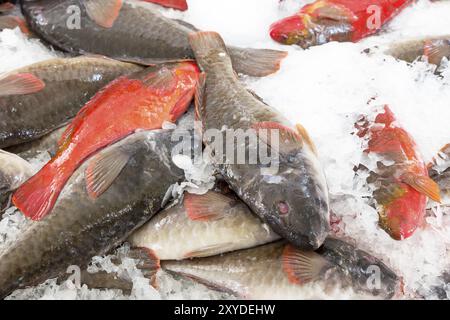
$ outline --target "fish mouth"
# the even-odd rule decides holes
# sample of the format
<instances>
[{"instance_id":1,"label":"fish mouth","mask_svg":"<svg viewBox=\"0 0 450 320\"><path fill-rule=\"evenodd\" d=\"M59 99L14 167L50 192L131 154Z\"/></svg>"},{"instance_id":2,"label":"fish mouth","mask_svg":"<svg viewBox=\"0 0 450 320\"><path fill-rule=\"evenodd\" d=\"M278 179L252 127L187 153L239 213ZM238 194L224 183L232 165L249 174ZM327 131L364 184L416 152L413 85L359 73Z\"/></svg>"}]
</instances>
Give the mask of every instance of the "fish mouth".
<instances>
[{"instance_id":1,"label":"fish mouth","mask_svg":"<svg viewBox=\"0 0 450 320\"><path fill-rule=\"evenodd\" d=\"M308 31L305 25L303 15L293 15L295 16L288 17L274 23L270 27L270 35L272 39L282 44L289 45L296 44L300 44L305 41L308 35Z\"/></svg>"}]
</instances>

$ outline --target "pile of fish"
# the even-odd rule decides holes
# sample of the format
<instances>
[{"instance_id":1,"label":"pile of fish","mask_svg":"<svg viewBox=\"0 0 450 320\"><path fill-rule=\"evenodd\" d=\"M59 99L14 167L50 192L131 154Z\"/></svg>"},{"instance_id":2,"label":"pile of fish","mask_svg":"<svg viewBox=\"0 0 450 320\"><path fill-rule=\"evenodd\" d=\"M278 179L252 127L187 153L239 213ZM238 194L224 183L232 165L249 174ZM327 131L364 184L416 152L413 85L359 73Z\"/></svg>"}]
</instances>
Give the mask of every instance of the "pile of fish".
<instances>
[{"instance_id":1,"label":"pile of fish","mask_svg":"<svg viewBox=\"0 0 450 320\"><path fill-rule=\"evenodd\" d=\"M277 50L228 47L217 32L202 32L185 22L167 18L151 7L139 5L138 1L104 0L22 0L19 5L3 1L0 5L0 29L20 27L23 32L62 52L62 57L34 64L0 76L0 161L0 211L13 206L31 220L24 231L0 251L0 299L18 289L37 285L50 278L65 279L68 267L77 266L83 271L82 282L93 288L128 288L113 274L91 274L86 271L92 257L107 254L127 241L134 248L129 252L151 284L157 286L156 274L160 269L192 279L208 286L243 298L262 299L297 299L313 282L325 290L338 287L381 299L402 298L403 280L379 259L334 236L330 230L330 205L327 182L319 161L319 151L302 125L291 122L243 85L237 74L261 77L277 72L286 53ZM450 194L450 146L445 146L430 165L424 162L412 136L401 126L388 106L368 107L355 124L354 135L360 138L362 149L367 158L376 159L376 168L361 162L354 175L364 175L373 191L372 204L379 214L379 225L395 240L407 239L423 225L428 201L445 202ZM357 41L376 32L412 1L370 0L318 0L301 9L299 13L274 24L269 33L275 41L307 47L333 41ZM215 187L204 194L186 193L173 197L173 186L185 181L185 174L174 162L180 135L191 141L199 135L202 139L204 150L217 175ZM390 48L386 53L410 62L423 57L437 65L450 56L450 36L423 40ZM254 132L257 145L246 141L233 145L232 153L250 154L257 149L266 149L276 160L276 170L263 160L238 162L227 154L218 155L217 140L226 142L229 132ZM53 157L37 173L28 161L44 151ZM187 3L181 0L151 0L145 1L180 10L188 10ZM369 6L375 4L384 9L379 24L371 28ZM207 134L215 130L219 134L213 139Z\"/></svg>"}]
</instances>

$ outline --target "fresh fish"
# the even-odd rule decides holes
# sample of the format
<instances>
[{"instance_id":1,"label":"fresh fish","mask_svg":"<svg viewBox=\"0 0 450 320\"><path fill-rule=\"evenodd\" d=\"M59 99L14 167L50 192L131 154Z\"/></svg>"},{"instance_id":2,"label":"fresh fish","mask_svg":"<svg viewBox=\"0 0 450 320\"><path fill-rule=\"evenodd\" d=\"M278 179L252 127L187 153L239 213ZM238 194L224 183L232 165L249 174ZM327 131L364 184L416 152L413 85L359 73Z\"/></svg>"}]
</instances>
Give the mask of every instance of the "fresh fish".
<instances>
[{"instance_id":1,"label":"fresh fish","mask_svg":"<svg viewBox=\"0 0 450 320\"><path fill-rule=\"evenodd\" d=\"M179 260L187 258L217 255L225 252L254 247L277 240L279 236L263 225L259 219L253 215L249 208L237 198L223 195L217 192L211 191L203 195L198 195L186 193L182 204L173 206L160 213L133 234L128 240L132 246L149 249L157 257L161 260Z\"/></svg>"},{"instance_id":2,"label":"fresh fish","mask_svg":"<svg viewBox=\"0 0 450 320\"><path fill-rule=\"evenodd\" d=\"M155 130L151 131L140 131L102 150L84 163L72 176L66 185L51 214L40 221L31 221L28 227L12 242L6 244L0 254L0 298L4 297L16 289L38 284L47 279L57 277L65 273L67 268L72 265L79 266L83 271L93 256L105 254L128 238L131 233L138 228L160 210L167 191L171 185L182 181L184 176L183 171L175 166L171 160L171 151L175 144L171 141L172 131L164 130ZM87 178L86 173L93 170L111 181L109 188L98 198L92 199L86 189Z\"/></svg>"},{"instance_id":3,"label":"fresh fish","mask_svg":"<svg viewBox=\"0 0 450 320\"><path fill-rule=\"evenodd\" d=\"M345 42L350 41L356 42L379 31L388 22L405 8L415 1L411 0L336 0L318 0L304 6L299 12L292 16L283 19L271 25L270 30L270 35L274 40L283 44L290 45L296 44L304 48L322 44L333 41Z\"/></svg>"},{"instance_id":4,"label":"fresh fish","mask_svg":"<svg viewBox=\"0 0 450 320\"><path fill-rule=\"evenodd\" d=\"M378 157L377 168L373 169L367 180L374 188L373 195L380 219L380 226L393 238L397 240L405 239L411 236L419 226L423 225L426 209L427 197L439 203L441 199L438 185L429 177L427 168L420 155L413 139L405 130L398 125L394 115L388 106L384 106L376 110L374 119L364 116L356 123L357 135L369 143L365 153Z\"/></svg>"},{"instance_id":5,"label":"fresh fish","mask_svg":"<svg viewBox=\"0 0 450 320\"><path fill-rule=\"evenodd\" d=\"M32 166L26 161L18 156L2 150L0 150L0 217L3 210L9 208L11 192L18 188L19 186L33 175L34 171Z\"/></svg>"},{"instance_id":6,"label":"fresh fish","mask_svg":"<svg viewBox=\"0 0 450 320\"><path fill-rule=\"evenodd\" d=\"M98 150L140 129L152 130L162 128L164 121L174 122L187 110L194 95L200 73L196 63L189 61L184 61L151 67L128 76L123 76L112 82L95 95L80 111L68 127L61 138L57 155L35 175L19 188L13 195L13 203L25 215L35 220L39 220L51 211L53 206L65 184L72 174L85 159ZM110 183L107 176L102 175L94 171L89 171L87 175L88 182L87 187L88 194L94 199L101 195L104 190Z\"/></svg>"},{"instance_id":7,"label":"fresh fish","mask_svg":"<svg viewBox=\"0 0 450 320\"><path fill-rule=\"evenodd\" d=\"M433 180L437 182L440 188L443 199L443 204L450 205L450 144L448 144L442 148L438 154L428 166L430 176Z\"/></svg>"},{"instance_id":8,"label":"fresh fish","mask_svg":"<svg viewBox=\"0 0 450 320\"><path fill-rule=\"evenodd\" d=\"M132 2L123 2L119 0L100 0L98 7L93 0L23 0L22 5L23 12L33 32L53 45L66 51L77 54L87 52L105 55L119 60L130 61L150 65L171 60L188 59L194 56L188 41L188 35L197 29L184 22L172 20L163 16L156 10L138 5ZM279 69L281 60L286 56L285 52L272 50L252 49L245 49L234 47L229 47L234 67L237 72L253 76L264 76L275 72Z\"/></svg>"},{"instance_id":9,"label":"fresh fish","mask_svg":"<svg viewBox=\"0 0 450 320\"><path fill-rule=\"evenodd\" d=\"M197 114L202 122L204 131L217 130L223 135L223 141L226 141L227 130L233 134L243 130L258 136L260 145L272 146L272 154L279 154L276 160L278 169L275 174L261 161L251 165L249 160L242 164L237 164L231 159L219 159L220 172L231 188L251 209L279 235L296 245L308 249L317 249L327 236L329 229L329 204L327 184L315 152L315 148L305 129L299 125L295 128L289 121L248 90L240 83L232 69L231 61L220 35L213 32L202 32L191 35L190 39L199 65L206 74L203 87L197 96ZM246 143L238 146L238 153L249 155L256 146ZM268 133L279 133L279 146L271 145L277 141L268 140ZM211 145L211 141L205 138L205 145Z\"/></svg>"},{"instance_id":10,"label":"fresh fish","mask_svg":"<svg viewBox=\"0 0 450 320\"><path fill-rule=\"evenodd\" d=\"M52 132L36 140L26 143L10 147L5 150L15 154L28 161L31 159L35 158L42 153L47 152L52 158L56 155L58 148L58 142L63 134L66 130L67 126L59 128Z\"/></svg>"},{"instance_id":11,"label":"fresh fish","mask_svg":"<svg viewBox=\"0 0 450 320\"><path fill-rule=\"evenodd\" d=\"M393 44L387 49L385 53L391 55L396 58L411 63L420 58L425 57L429 63L440 66L443 58L450 59L450 36L440 36L442 37L427 38L414 40Z\"/></svg>"},{"instance_id":12,"label":"fresh fish","mask_svg":"<svg viewBox=\"0 0 450 320\"><path fill-rule=\"evenodd\" d=\"M188 277L215 289L235 294L240 298L257 299L300 299L313 289L311 285L319 284L321 289L325 291L333 289L350 287L357 293L368 294L381 298L388 299L401 292L401 280L383 262L367 253L339 240L328 238L317 253L312 251L303 251L283 242L278 242L250 249L234 252L219 256L179 261L162 261L161 266L163 270Z\"/></svg>"},{"instance_id":13,"label":"fresh fish","mask_svg":"<svg viewBox=\"0 0 450 320\"><path fill-rule=\"evenodd\" d=\"M81 57L77 58L66 58L52 59L19 69L0 77L0 148L6 147L32 141L62 126L75 116L81 108L100 88L121 75L131 73L142 69L141 67L104 58L96 57Z\"/></svg>"}]
</instances>

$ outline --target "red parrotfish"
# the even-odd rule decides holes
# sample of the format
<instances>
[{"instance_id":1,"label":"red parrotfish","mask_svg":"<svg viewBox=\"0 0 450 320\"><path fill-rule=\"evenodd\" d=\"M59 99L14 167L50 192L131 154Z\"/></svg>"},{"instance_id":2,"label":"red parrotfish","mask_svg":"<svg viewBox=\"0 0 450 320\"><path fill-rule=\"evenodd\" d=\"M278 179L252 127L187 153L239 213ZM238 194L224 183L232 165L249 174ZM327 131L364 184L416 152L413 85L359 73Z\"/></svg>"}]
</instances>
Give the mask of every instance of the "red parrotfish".
<instances>
[{"instance_id":1,"label":"red parrotfish","mask_svg":"<svg viewBox=\"0 0 450 320\"><path fill-rule=\"evenodd\" d=\"M289 17L283 19L271 25L270 30L270 36L276 41L288 45L296 44L304 48L323 44L332 41L344 42L349 41L355 42L377 32L388 22L405 8L413 2L413 0L318 0L310 4L305 5L298 13Z\"/></svg>"},{"instance_id":2,"label":"red parrotfish","mask_svg":"<svg viewBox=\"0 0 450 320\"><path fill-rule=\"evenodd\" d=\"M429 177L427 167L417 149L416 144L410 134L399 125L394 115L388 106L384 106L376 114L375 118L363 117L356 124L358 136L366 140L368 145L365 152L377 157L377 164L370 174L367 180L374 188L373 197L375 201L375 205L380 217L379 222L381 227L393 238L397 240L405 239L411 236L419 226L423 225L426 209L427 197L437 202L441 200L439 186Z\"/></svg>"},{"instance_id":3,"label":"red parrotfish","mask_svg":"<svg viewBox=\"0 0 450 320\"><path fill-rule=\"evenodd\" d=\"M13 196L13 203L23 213L34 220L39 220L51 212L60 192L69 178L85 159L95 152L131 134L139 129L147 130L160 129L164 121L174 122L186 111L194 95L200 72L196 64L190 61L185 61L151 67L128 76L123 76L112 82L95 95L80 111L63 134L59 143L59 150L49 163L40 171L19 188ZM87 188L88 194L94 199L103 193L112 182L97 172L86 172ZM111 170L116 169L112 165Z\"/></svg>"}]
</instances>

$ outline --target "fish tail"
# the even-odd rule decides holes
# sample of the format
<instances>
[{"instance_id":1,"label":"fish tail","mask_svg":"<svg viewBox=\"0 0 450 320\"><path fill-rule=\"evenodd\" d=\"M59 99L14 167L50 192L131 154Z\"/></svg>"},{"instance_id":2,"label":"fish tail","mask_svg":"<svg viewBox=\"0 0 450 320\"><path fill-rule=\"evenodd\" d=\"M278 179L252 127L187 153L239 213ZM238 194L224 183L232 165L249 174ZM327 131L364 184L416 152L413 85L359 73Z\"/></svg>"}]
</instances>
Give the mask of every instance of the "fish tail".
<instances>
[{"instance_id":1,"label":"fish tail","mask_svg":"<svg viewBox=\"0 0 450 320\"><path fill-rule=\"evenodd\" d=\"M196 32L189 35L189 39L191 46L194 51L197 58L207 57L208 56L215 53L227 53L227 49L225 44L222 38L219 33L210 31L200 32Z\"/></svg>"},{"instance_id":2,"label":"fish tail","mask_svg":"<svg viewBox=\"0 0 450 320\"><path fill-rule=\"evenodd\" d=\"M269 75L279 70L281 62L287 55L287 52L265 49L247 49L233 47L227 48L223 40L219 34L215 32L196 32L189 35L190 43L199 64L202 65L202 62L205 58L215 54L228 53L228 55L222 55L219 57L223 60L231 58L231 62L235 71L239 73L245 74L250 76L261 77Z\"/></svg>"},{"instance_id":3,"label":"fish tail","mask_svg":"<svg viewBox=\"0 0 450 320\"><path fill-rule=\"evenodd\" d=\"M14 205L26 216L34 220L40 220L48 214L50 213L56 201L70 174L67 174L67 170L62 170L54 165L53 163L49 163L20 187L18 189L14 194L12 200Z\"/></svg>"},{"instance_id":4,"label":"fish tail","mask_svg":"<svg viewBox=\"0 0 450 320\"><path fill-rule=\"evenodd\" d=\"M263 77L275 73L280 69L282 60L286 57L288 53L284 51L265 49L239 48L229 48L230 55L232 60L233 66L236 72L256 77Z\"/></svg>"}]
</instances>

